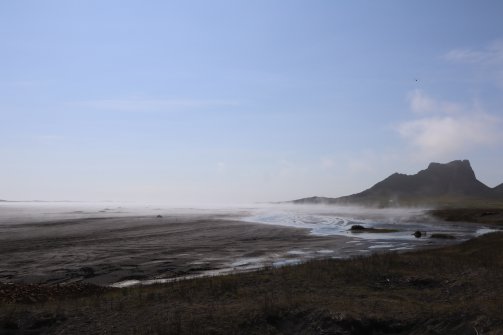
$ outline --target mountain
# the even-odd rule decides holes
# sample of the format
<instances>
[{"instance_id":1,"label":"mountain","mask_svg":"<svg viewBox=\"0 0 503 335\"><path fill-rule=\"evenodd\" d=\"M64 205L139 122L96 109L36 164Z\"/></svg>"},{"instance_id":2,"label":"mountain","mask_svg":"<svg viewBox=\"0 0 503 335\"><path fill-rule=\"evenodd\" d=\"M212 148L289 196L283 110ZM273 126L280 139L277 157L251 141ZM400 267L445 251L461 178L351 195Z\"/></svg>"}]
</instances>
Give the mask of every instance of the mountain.
<instances>
[{"instance_id":1,"label":"mountain","mask_svg":"<svg viewBox=\"0 0 503 335\"><path fill-rule=\"evenodd\" d=\"M499 185L494 188L493 187L493 191L499 194L503 194L503 183Z\"/></svg>"},{"instance_id":2,"label":"mountain","mask_svg":"<svg viewBox=\"0 0 503 335\"><path fill-rule=\"evenodd\" d=\"M381 206L391 206L427 204L470 200L503 199L503 184L492 189L478 180L468 160L457 160L446 164L430 163L427 169L420 171L416 174L410 175L395 173L366 190L359 193L338 198L332 198L314 197L295 200L292 203L301 204L311 204L315 203L322 204L373 204Z\"/></svg>"}]
</instances>

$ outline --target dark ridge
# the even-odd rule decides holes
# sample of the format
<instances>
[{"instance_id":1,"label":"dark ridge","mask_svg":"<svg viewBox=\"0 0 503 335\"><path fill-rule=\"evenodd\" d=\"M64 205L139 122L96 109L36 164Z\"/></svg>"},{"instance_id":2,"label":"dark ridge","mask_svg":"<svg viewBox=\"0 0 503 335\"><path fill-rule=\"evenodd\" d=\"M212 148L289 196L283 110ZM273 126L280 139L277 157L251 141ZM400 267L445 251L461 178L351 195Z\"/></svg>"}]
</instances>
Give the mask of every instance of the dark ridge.
<instances>
[{"instance_id":1,"label":"dark ridge","mask_svg":"<svg viewBox=\"0 0 503 335\"><path fill-rule=\"evenodd\" d=\"M310 204L314 203L321 204L328 204L334 199L332 198L314 196L312 197L304 198L292 201L293 203L298 204Z\"/></svg>"},{"instance_id":2,"label":"dark ridge","mask_svg":"<svg viewBox=\"0 0 503 335\"><path fill-rule=\"evenodd\" d=\"M431 203L436 201L450 199L503 199L503 184L492 189L478 180L468 160L456 160L445 164L437 163L430 163L427 169L420 171L416 174L410 175L395 173L366 190L359 193L338 198L326 198L314 197L296 200L292 203L311 204L315 203L328 204L376 204L388 206L410 205L420 203Z\"/></svg>"},{"instance_id":3,"label":"dark ridge","mask_svg":"<svg viewBox=\"0 0 503 335\"><path fill-rule=\"evenodd\" d=\"M428 196L456 195L467 196L485 196L490 194L492 189L477 180L474 172L468 160L454 161L446 164L434 163L430 163L427 169L421 171L414 175L394 174L370 188L358 194L360 196L375 195L379 196L384 195L391 195L398 196L405 195Z\"/></svg>"}]
</instances>

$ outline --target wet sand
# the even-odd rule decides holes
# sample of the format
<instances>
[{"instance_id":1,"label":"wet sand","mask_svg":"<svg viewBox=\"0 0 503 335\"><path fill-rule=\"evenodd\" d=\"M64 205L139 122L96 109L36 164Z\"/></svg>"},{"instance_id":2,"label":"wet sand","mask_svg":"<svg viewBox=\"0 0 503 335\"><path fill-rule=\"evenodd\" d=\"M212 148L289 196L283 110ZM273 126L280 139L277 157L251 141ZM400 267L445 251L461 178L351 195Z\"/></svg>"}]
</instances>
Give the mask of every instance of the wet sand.
<instances>
[{"instance_id":1,"label":"wet sand","mask_svg":"<svg viewBox=\"0 0 503 335\"><path fill-rule=\"evenodd\" d=\"M428 218L421 216L408 219L386 212L359 214L374 219L370 221L353 221L329 212L319 214L320 208L295 211L275 211L259 209L207 210L192 209L171 211L154 208L143 209L147 214L106 209L68 210L74 207L29 206L4 206L0 223L0 282L56 284L78 282L122 287L138 283L147 283L168 281L177 278L187 278L295 264L315 258L344 258L378 252L401 252L417 248L457 243L472 236L478 227L463 228L456 225L444 225L436 221L427 223ZM418 228L456 234L456 240L442 240L426 238L415 239L411 233ZM365 232L350 233L352 223L362 223L371 228L398 228L399 232L378 234Z\"/></svg>"},{"instance_id":2,"label":"wet sand","mask_svg":"<svg viewBox=\"0 0 503 335\"><path fill-rule=\"evenodd\" d=\"M351 238L336 236L322 237L309 235L307 230L269 225L246 223L221 215L200 217L195 215L186 216L95 218L16 224L1 226L0 243L0 281L6 282L55 284L79 281L102 285L107 285L128 280L146 280L189 276L222 271L247 270L262 266L288 264L310 257L340 256L357 253L360 245L350 242Z\"/></svg>"}]
</instances>

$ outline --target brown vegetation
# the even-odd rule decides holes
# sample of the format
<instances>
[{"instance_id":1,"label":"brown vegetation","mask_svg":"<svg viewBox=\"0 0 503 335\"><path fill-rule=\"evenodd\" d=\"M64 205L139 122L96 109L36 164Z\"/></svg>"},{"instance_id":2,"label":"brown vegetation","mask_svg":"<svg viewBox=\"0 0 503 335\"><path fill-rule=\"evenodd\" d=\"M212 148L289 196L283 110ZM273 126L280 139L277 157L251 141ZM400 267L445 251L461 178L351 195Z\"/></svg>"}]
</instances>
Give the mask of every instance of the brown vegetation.
<instances>
[{"instance_id":1,"label":"brown vegetation","mask_svg":"<svg viewBox=\"0 0 503 335\"><path fill-rule=\"evenodd\" d=\"M503 204L502 206L494 207L467 208L448 208L433 210L429 213L438 218L446 221L457 222L484 223L482 224L498 225L503 226Z\"/></svg>"},{"instance_id":2,"label":"brown vegetation","mask_svg":"<svg viewBox=\"0 0 503 335\"><path fill-rule=\"evenodd\" d=\"M140 334L477 334L503 334L503 317L500 310L503 305L503 233L493 233L455 246L398 254L382 254L345 260L320 260L290 267L268 269L256 272L183 281L160 285L112 290L77 299L65 299L61 297L42 303L3 303L0 312L0 333L11 334L33 333Z\"/></svg>"}]
</instances>

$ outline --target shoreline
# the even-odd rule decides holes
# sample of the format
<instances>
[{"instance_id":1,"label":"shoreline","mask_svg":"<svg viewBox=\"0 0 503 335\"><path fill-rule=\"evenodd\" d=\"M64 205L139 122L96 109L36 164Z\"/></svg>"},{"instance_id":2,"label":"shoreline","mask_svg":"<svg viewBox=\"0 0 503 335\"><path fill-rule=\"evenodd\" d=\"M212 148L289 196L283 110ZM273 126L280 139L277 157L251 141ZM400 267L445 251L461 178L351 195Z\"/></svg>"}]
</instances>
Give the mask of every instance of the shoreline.
<instances>
[{"instance_id":1,"label":"shoreline","mask_svg":"<svg viewBox=\"0 0 503 335\"><path fill-rule=\"evenodd\" d=\"M244 221L247 213L239 211L214 214L202 213L178 215L151 216L114 216L51 220L5 224L0 225L0 253L8 256L0 269L0 282L53 285L80 283L117 287L177 281L189 278L241 273L266 268L304 263L316 259L334 258L338 259L384 252L398 252L458 243L466 239L441 240L428 238L416 239L410 236L414 232L407 233L404 240L396 239L394 232L384 233L371 227L361 232L346 231L344 235L317 235L305 224L301 227Z\"/></svg>"}]
</instances>

